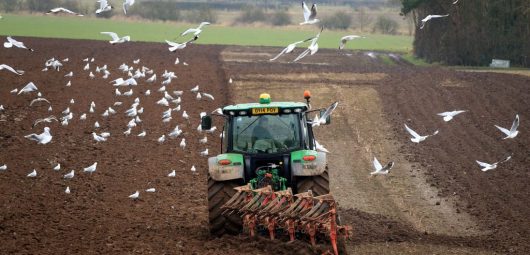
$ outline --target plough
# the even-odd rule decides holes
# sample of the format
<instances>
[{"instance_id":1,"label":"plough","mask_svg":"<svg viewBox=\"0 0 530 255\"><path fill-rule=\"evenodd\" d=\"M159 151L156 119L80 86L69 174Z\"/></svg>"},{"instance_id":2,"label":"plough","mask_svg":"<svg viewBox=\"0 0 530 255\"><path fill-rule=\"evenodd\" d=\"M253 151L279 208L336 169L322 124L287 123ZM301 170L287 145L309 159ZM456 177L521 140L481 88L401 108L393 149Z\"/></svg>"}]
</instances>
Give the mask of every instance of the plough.
<instances>
[{"instance_id":1,"label":"plough","mask_svg":"<svg viewBox=\"0 0 530 255\"><path fill-rule=\"evenodd\" d=\"M280 191L274 191L270 185L259 189L252 189L250 184L235 188L236 194L221 207L224 216L229 216L233 214L239 214L242 218L244 232L249 233L251 237L255 236L259 229L265 230L268 234L271 240L277 239L277 233L286 233L289 237L289 241L294 241L296 235L304 235L308 236L312 246L316 246L317 242L317 236L323 235L329 238L333 250L333 254L338 255L338 249L337 242L339 238L348 238L351 234L351 226L342 226L337 220L337 204L331 194L317 196L313 196L311 189L306 192L293 195L291 188Z\"/></svg>"}]
</instances>

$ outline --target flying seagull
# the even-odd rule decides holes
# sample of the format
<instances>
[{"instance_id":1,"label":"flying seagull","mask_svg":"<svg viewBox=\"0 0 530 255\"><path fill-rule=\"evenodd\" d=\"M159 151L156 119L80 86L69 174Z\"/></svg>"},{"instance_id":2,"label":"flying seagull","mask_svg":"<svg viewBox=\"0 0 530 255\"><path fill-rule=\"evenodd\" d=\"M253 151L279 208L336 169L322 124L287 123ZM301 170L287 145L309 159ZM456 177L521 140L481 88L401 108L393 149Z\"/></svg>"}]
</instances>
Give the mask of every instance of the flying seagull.
<instances>
[{"instance_id":1,"label":"flying seagull","mask_svg":"<svg viewBox=\"0 0 530 255\"><path fill-rule=\"evenodd\" d=\"M199 35L202 31L202 28L207 25L211 25L210 24L209 22L201 22L198 27L194 28L190 28L180 34L180 36L183 36L188 34L191 33L195 36Z\"/></svg>"},{"instance_id":2,"label":"flying seagull","mask_svg":"<svg viewBox=\"0 0 530 255\"><path fill-rule=\"evenodd\" d=\"M422 23L420 29L424 29L423 28L428 21L435 18L440 18L447 17L450 15L448 14L444 15L429 15L425 17L425 18L421 20Z\"/></svg>"},{"instance_id":3,"label":"flying seagull","mask_svg":"<svg viewBox=\"0 0 530 255\"><path fill-rule=\"evenodd\" d=\"M394 163L393 161L389 162L386 166L383 167L380 163L374 155L373 164L375 171L370 173L370 175L387 175L394 165Z\"/></svg>"},{"instance_id":4,"label":"flying seagull","mask_svg":"<svg viewBox=\"0 0 530 255\"><path fill-rule=\"evenodd\" d=\"M135 0L124 0L123 7L124 14L126 15L128 10L135 2Z\"/></svg>"},{"instance_id":5,"label":"flying seagull","mask_svg":"<svg viewBox=\"0 0 530 255\"><path fill-rule=\"evenodd\" d=\"M444 121L447 122L453 119L456 115L466 112L466 110L454 110L456 111L451 111L439 113L436 115L442 116Z\"/></svg>"},{"instance_id":6,"label":"flying seagull","mask_svg":"<svg viewBox=\"0 0 530 255\"><path fill-rule=\"evenodd\" d=\"M410 140L415 143L419 143L423 141L430 136L434 136L434 135L438 134L438 130L437 130L431 135L421 136L413 130L410 128L405 124L405 127L408 132L413 136Z\"/></svg>"},{"instance_id":7,"label":"flying seagull","mask_svg":"<svg viewBox=\"0 0 530 255\"><path fill-rule=\"evenodd\" d=\"M170 47L169 46L169 51L174 52L177 50L185 48L187 45L187 44L197 40L199 36L197 34L195 37L190 40L183 43L179 43L173 42L166 40L166 42Z\"/></svg>"},{"instance_id":8,"label":"flying seagull","mask_svg":"<svg viewBox=\"0 0 530 255\"><path fill-rule=\"evenodd\" d=\"M11 37L7 37L7 42L4 43L4 47L7 48L12 48L14 46L18 48L21 48L26 49L30 51L34 51L33 49L29 48L28 48L21 42L16 40Z\"/></svg>"},{"instance_id":9,"label":"flying seagull","mask_svg":"<svg viewBox=\"0 0 530 255\"><path fill-rule=\"evenodd\" d=\"M300 23L300 25L310 24L314 24L318 22L320 21L317 19L316 18L317 12L317 8L316 4L313 4L310 11L309 9L305 3L306 2L302 1L303 13L304 18L304 22Z\"/></svg>"},{"instance_id":10,"label":"flying seagull","mask_svg":"<svg viewBox=\"0 0 530 255\"><path fill-rule=\"evenodd\" d=\"M52 139L52 135L50 133L50 128L48 127L44 127L44 132L40 134L35 134L35 133L28 135L24 136L25 138L39 142L37 143L39 144L45 144L49 143Z\"/></svg>"},{"instance_id":11,"label":"flying seagull","mask_svg":"<svg viewBox=\"0 0 530 255\"><path fill-rule=\"evenodd\" d=\"M34 103L44 101L42 102L47 102L48 104L52 104L45 98L40 97L40 98L33 99L30 103L30 105L31 107Z\"/></svg>"},{"instance_id":12,"label":"flying seagull","mask_svg":"<svg viewBox=\"0 0 530 255\"><path fill-rule=\"evenodd\" d=\"M315 37L311 37L311 38L306 39L302 41L298 41L290 44L285 48L277 55L274 58L270 59L269 60L269 61L273 61L280 57L281 55L286 54L287 54L293 51L297 45L311 40Z\"/></svg>"},{"instance_id":13,"label":"flying seagull","mask_svg":"<svg viewBox=\"0 0 530 255\"><path fill-rule=\"evenodd\" d=\"M30 82L20 90L17 94L18 95L20 95L22 93L27 93L35 91L39 90L38 89L34 83L32 82Z\"/></svg>"},{"instance_id":14,"label":"flying seagull","mask_svg":"<svg viewBox=\"0 0 530 255\"><path fill-rule=\"evenodd\" d=\"M58 122L58 119L54 116L52 115L48 117L35 120L34 125L33 123L33 127L34 127L40 123L43 122L50 123L54 120Z\"/></svg>"},{"instance_id":15,"label":"flying seagull","mask_svg":"<svg viewBox=\"0 0 530 255\"><path fill-rule=\"evenodd\" d=\"M504 128L497 125L494 126L498 128L498 129L506 135L507 136L502 139L514 138L518 135L519 131L517 129L519 125L519 116L520 115L516 114L515 120L514 120L510 129L511 130L508 130Z\"/></svg>"},{"instance_id":16,"label":"flying seagull","mask_svg":"<svg viewBox=\"0 0 530 255\"><path fill-rule=\"evenodd\" d=\"M313 127L319 126L322 124L326 124L328 116L330 116L334 110L335 110L338 105L338 102L336 102L334 103L326 109L326 111L319 117L321 118L315 118L311 123Z\"/></svg>"},{"instance_id":17,"label":"flying seagull","mask_svg":"<svg viewBox=\"0 0 530 255\"><path fill-rule=\"evenodd\" d=\"M512 155L511 155L506 158L498 162L493 163L491 164L483 162L476 160L476 161L480 166L482 171L485 172L489 170L493 170L493 169L497 168L498 164L504 163L505 162L511 159Z\"/></svg>"},{"instance_id":18,"label":"flying seagull","mask_svg":"<svg viewBox=\"0 0 530 255\"><path fill-rule=\"evenodd\" d=\"M339 49L341 49L342 50L347 42L348 41L355 40L353 39L366 38L361 36L355 35L348 35L343 37L342 37L340 42Z\"/></svg>"},{"instance_id":19,"label":"flying seagull","mask_svg":"<svg viewBox=\"0 0 530 255\"><path fill-rule=\"evenodd\" d=\"M113 7L109 4L107 0L97 0L99 1L96 1L100 3L100 7L97 9L95 13L98 14L112 10Z\"/></svg>"},{"instance_id":20,"label":"flying seagull","mask_svg":"<svg viewBox=\"0 0 530 255\"><path fill-rule=\"evenodd\" d=\"M299 55L293 62L295 62L303 58L308 54L312 55L316 53L318 51L318 47L319 47L317 42L322 31L323 31L324 27L322 27L320 32L313 38L311 39L311 43L306 50Z\"/></svg>"},{"instance_id":21,"label":"flying seagull","mask_svg":"<svg viewBox=\"0 0 530 255\"><path fill-rule=\"evenodd\" d=\"M124 36L120 38L121 37L118 37L117 33L111 32L101 32L101 34L109 35L112 39L112 40L108 42L114 45L114 44L121 43L122 43L130 41L130 36Z\"/></svg>"},{"instance_id":22,"label":"flying seagull","mask_svg":"<svg viewBox=\"0 0 530 255\"><path fill-rule=\"evenodd\" d=\"M47 12L46 14L57 14L62 12L79 16L85 16L82 14L77 13L65 8L61 7L56 7L58 8L54 8Z\"/></svg>"},{"instance_id":23,"label":"flying seagull","mask_svg":"<svg viewBox=\"0 0 530 255\"><path fill-rule=\"evenodd\" d=\"M4 69L11 72L16 74L19 75L23 75L24 73L24 71L20 70L16 70L10 66L9 66L5 64L0 64L0 70L4 70Z\"/></svg>"}]
</instances>

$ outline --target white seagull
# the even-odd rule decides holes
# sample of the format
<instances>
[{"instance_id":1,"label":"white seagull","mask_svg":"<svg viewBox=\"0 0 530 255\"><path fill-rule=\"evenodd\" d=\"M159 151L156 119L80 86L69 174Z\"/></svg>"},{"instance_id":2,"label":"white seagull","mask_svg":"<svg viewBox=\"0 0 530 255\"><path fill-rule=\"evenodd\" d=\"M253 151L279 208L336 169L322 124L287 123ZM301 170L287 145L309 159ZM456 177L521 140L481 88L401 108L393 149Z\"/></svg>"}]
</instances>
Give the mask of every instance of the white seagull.
<instances>
[{"instance_id":1,"label":"white seagull","mask_svg":"<svg viewBox=\"0 0 530 255\"><path fill-rule=\"evenodd\" d=\"M58 121L58 119L54 116L52 115L48 117L35 120L34 125L33 123L33 127L34 127L38 124L42 122L51 123L53 121Z\"/></svg>"},{"instance_id":2,"label":"white seagull","mask_svg":"<svg viewBox=\"0 0 530 255\"><path fill-rule=\"evenodd\" d=\"M370 173L370 175L387 175L394 165L394 163L393 161L389 162L386 166L383 167L374 155L373 164L373 166L375 170L375 171Z\"/></svg>"},{"instance_id":3,"label":"white seagull","mask_svg":"<svg viewBox=\"0 0 530 255\"><path fill-rule=\"evenodd\" d=\"M136 191L136 192L130 195L129 194L129 198L133 199L134 200L138 199L139 197L139 191Z\"/></svg>"},{"instance_id":4,"label":"white seagull","mask_svg":"<svg viewBox=\"0 0 530 255\"><path fill-rule=\"evenodd\" d=\"M176 171L175 170L171 170L173 171L171 172L166 176L171 177L175 177L176 175Z\"/></svg>"},{"instance_id":5,"label":"white seagull","mask_svg":"<svg viewBox=\"0 0 530 255\"><path fill-rule=\"evenodd\" d=\"M303 58L308 54L312 55L316 53L317 52L319 47L317 42L318 42L319 37L324 28L325 27L322 27L320 32L313 38L311 39L311 43L306 50L299 55L293 62L295 62Z\"/></svg>"},{"instance_id":6,"label":"white seagull","mask_svg":"<svg viewBox=\"0 0 530 255\"><path fill-rule=\"evenodd\" d=\"M67 186L67 189L66 187L65 192L66 194L70 194L71 192L69 186Z\"/></svg>"},{"instance_id":7,"label":"white seagull","mask_svg":"<svg viewBox=\"0 0 530 255\"><path fill-rule=\"evenodd\" d=\"M405 124L405 127L408 132L413 136L410 140L415 143L419 143L423 141L430 136L434 136L434 135L438 134L439 131L437 130L431 135L421 136L413 130L410 128Z\"/></svg>"},{"instance_id":8,"label":"white seagull","mask_svg":"<svg viewBox=\"0 0 530 255\"><path fill-rule=\"evenodd\" d=\"M7 37L7 42L4 43L4 47L7 48L12 48L14 46L18 48L21 48L26 49L30 51L34 51L33 49L29 48L28 48L21 42L16 40L11 37Z\"/></svg>"},{"instance_id":9,"label":"white seagull","mask_svg":"<svg viewBox=\"0 0 530 255\"><path fill-rule=\"evenodd\" d=\"M20 90L17 94L18 95L20 95L22 93L27 93L35 91L39 90L38 89L34 83L32 82L30 82Z\"/></svg>"},{"instance_id":10,"label":"white seagull","mask_svg":"<svg viewBox=\"0 0 530 255\"><path fill-rule=\"evenodd\" d=\"M122 43L130 41L130 36L126 36L120 37L116 34L118 33L110 32L101 32L101 34L109 35L112 39L109 43L114 44Z\"/></svg>"},{"instance_id":11,"label":"white seagull","mask_svg":"<svg viewBox=\"0 0 530 255\"><path fill-rule=\"evenodd\" d=\"M154 188L148 188L150 189L146 189L145 191L151 193L157 192L156 191L156 189Z\"/></svg>"},{"instance_id":12,"label":"white seagull","mask_svg":"<svg viewBox=\"0 0 530 255\"><path fill-rule=\"evenodd\" d=\"M328 116L330 116L334 110L335 110L338 105L338 102L336 102L334 103L326 109L326 111L319 117L321 118L314 118L316 119L312 121L312 126L314 127L319 126L323 124L326 124Z\"/></svg>"},{"instance_id":13,"label":"white seagull","mask_svg":"<svg viewBox=\"0 0 530 255\"><path fill-rule=\"evenodd\" d=\"M99 1L96 1L100 3L100 7L97 9L95 13L98 14L112 10L113 7L109 4L107 0L97 0Z\"/></svg>"},{"instance_id":14,"label":"white seagull","mask_svg":"<svg viewBox=\"0 0 530 255\"><path fill-rule=\"evenodd\" d=\"M311 8L311 10L310 11L307 5L306 5L304 1L302 1L303 13L304 18L304 22L300 23L300 25L310 24L314 24L320 21L319 19L316 19L317 12L317 8L316 4L313 4Z\"/></svg>"},{"instance_id":15,"label":"white seagull","mask_svg":"<svg viewBox=\"0 0 530 255\"><path fill-rule=\"evenodd\" d=\"M84 168L83 172L87 172L91 174L92 173L96 171L97 166L97 162L93 163L92 165L85 168Z\"/></svg>"},{"instance_id":16,"label":"white seagull","mask_svg":"<svg viewBox=\"0 0 530 255\"><path fill-rule=\"evenodd\" d=\"M20 70L16 70L10 66L5 64L0 64L0 70L4 70L4 69L11 72L16 74L19 75L23 75L24 73L24 71Z\"/></svg>"},{"instance_id":17,"label":"white seagull","mask_svg":"<svg viewBox=\"0 0 530 255\"><path fill-rule=\"evenodd\" d=\"M45 144L49 143L52 139L52 135L50 133L50 128L48 127L44 127L44 132L40 134L35 134L35 133L28 135L24 136L25 138L39 142L37 143L39 144Z\"/></svg>"},{"instance_id":18,"label":"white seagull","mask_svg":"<svg viewBox=\"0 0 530 255\"><path fill-rule=\"evenodd\" d=\"M466 112L466 110L454 110L456 111L451 111L439 113L436 115L442 116L444 121L447 122L453 119L453 117L459 114Z\"/></svg>"},{"instance_id":19,"label":"white seagull","mask_svg":"<svg viewBox=\"0 0 530 255\"><path fill-rule=\"evenodd\" d=\"M311 40L315 37L313 37L300 41L295 42L290 44L285 48L277 55L273 58L269 59L269 61L273 61L279 58L281 55L286 54L287 54L293 51L297 45ZM233 83L232 82L230 77L229 83Z\"/></svg>"},{"instance_id":20,"label":"white seagull","mask_svg":"<svg viewBox=\"0 0 530 255\"><path fill-rule=\"evenodd\" d=\"M7 170L7 165L5 164L1 166L0 167L0 171L4 171Z\"/></svg>"},{"instance_id":21,"label":"white seagull","mask_svg":"<svg viewBox=\"0 0 530 255\"><path fill-rule=\"evenodd\" d=\"M135 3L135 0L124 0L123 7L124 14L127 14L128 9Z\"/></svg>"},{"instance_id":22,"label":"white seagull","mask_svg":"<svg viewBox=\"0 0 530 255\"><path fill-rule=\"evenodd\" d=\"M77 13L65 8L61 7L56 7L58 8L54 8L47 12L46 14L57 14L62 12L79 16L85 16L82 14Z\"/></svg>"},{"instance_id":23,"label":"white seagull","mask_svg":"<svg viewBox=\"0 0 530 255\"><path fill-rule=\"evenodd\" d=\"M65 179L72 179L75 175L75 170L71 170L71 172L67 174L66 174L62 177Z\"/></svg>"},{"instance_id":24,"label":"white seagull","mask_svg":"<svg viewBox=\"0 0 530 255\"><path fill-rule=\"evenodd\" d=\"M480 166L482 171L485 172L489 170L493 170L493 169L497 168L498 164L503 163L511 159L512 155L511 155L506 158L498 162L496 162L492 164L487 163L476 160L476 161Z\"/></svg>"},{"instance_id":25,"label":"white seagull","mask_svg":"<svg viewBox=\"0 0 530 255\"><path fill-rule=\"evenodd\" d=\"M58 171L61 169L61 166L59 162L53 169L53 170Z\"/></svg>"},{"instance_id":26,"label":"white seagull","mask_svg":"<svg viewBox=\"0 0 530 255\"><path fill-rule=\"evenodd\" d=\"M342 37L340 42L339 49L342 50L347 42L348 41L355 40L353 39L366 38L361 36L355 35L348 35L343 37Z\"/></svg>"},{"instance_id":27,"label":"white seagull","mask_svg":"<svg viewBox=\"0 0 530 255\"><path fill-rule=\"evenodd\" d=\"M37 176L37 172L34 168L33 171L26 176L29 177L36 177Z\"/></svg>"},{"instance_id":28,"label":"white seagull","mask_svg":"<svg viewBox=\"0 0 530 255\"><path fill-rule=\"evenodd\" d=\"M190 28L180 34L180 36L183 36L190 33L193 33L194 37L195 36L199 35L202 31L202 28L207 25L211 25L210 24L209 22L201 22L198 27L194 28Z\"/></svg>"},{"instance_id":29,"label":"white seagull","mask_svg":"<svg viewBox=\"0 0 530 255\"><path fill-rule=\"evenodd\" d=\"M92 132L93 139L97 142L102 142L107 140L108 139L102 136L97 135L95 132Z\"/></svg>"},{"instance_id":30,"label":"white seagull","mask_svg":"<svg viewBox=\"0 0 530 255\"><path fill-rule=\"evenodd\" d=\"M423 29L426 23L427 22L432 19L436 18L440 18L447 17L450 15L448 14L444 15L429 15L425 17L425 18L421 20L422 23L420 29Z\"/></svg>"},{"instance_id":31,"label":"white seagull","mask_svg":"<svg viewBox=\"0 0 530 255\"><path fill-rule=\"evenodd\" d=\"M519 131L517 129L519 125L519 116L520 115L516 114L515 120L514 120L510 129L511 130L508 130L504 128L497 125L494 126L498 128L498 129L506 135L507 136L502 139L514 138L518 135Z\"/></svg>"},{"instance_id":32,"label":"white seagull","mask_svg":"<svg viewBox=\"0 0 530 255\"><path fill-rule=\"evenodd\" d=\"M170 47L168 48L170 52L175 52L176 50L183 49L187 46L188 43L192 43L192 42L197 40L198 38L198 34L191 39L191 40L181 43L172 42L167 40L165 40L166 42Z\"/></svg>"}]
</instances>

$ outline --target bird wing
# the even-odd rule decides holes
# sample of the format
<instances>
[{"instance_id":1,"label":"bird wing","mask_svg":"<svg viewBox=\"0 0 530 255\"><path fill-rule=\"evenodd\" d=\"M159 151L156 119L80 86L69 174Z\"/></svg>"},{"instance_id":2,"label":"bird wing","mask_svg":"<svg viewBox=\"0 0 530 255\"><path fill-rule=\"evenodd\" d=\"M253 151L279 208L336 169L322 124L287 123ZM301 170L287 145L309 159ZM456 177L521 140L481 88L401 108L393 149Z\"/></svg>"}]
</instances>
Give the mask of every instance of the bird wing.
<instances>
[{"instance_id":1,"label":"bird wing","mask_svg":"<svg viewBox=\"0 0 530 255\"><path fill-rule=\"evenodd\" d=\"M376 171L380 171L383 167L382 166L375 156L374 157L373 162L373 166Z\"/></svg>"},{"instance_id":2,"label":"bird wing","mask_svg":"<svg viewBox=\"0 0 530 255\"><path fill-rule=\"evenodd\" d=\"M304 1L302 2L303 12L304 20L307 21L308 21L311 15L311 12Z\"/></svg>"},{"instance_id":3,"label":"bird wing","mask_svg":"<svg viewBox=\"0 0 530 255\"><path fill-rule=\"evenodd\" d=\"M103 9L108 5L108 1L106 0L98 0L100 1L96 1L100 3L100 8L98 9Z\"/></svg>"},{"instance_id":4,"label":"bird wing","mask_svg":"<svg viewBox=\"0 0 530 255\"><path fill-rule=\"evenodd\" d=\"M420 135L410 128L405 124L405 127L408 132L415 138L421 137Z\"/></svg>"},{"instance_id":5,"label":"bird wing","mask_svg":"<svg viewBox=\"0 0 530 255\"><path fill-rule=\"evenodd\" d=\"M273 58L271 59L269 59L269 61L273 61L280 57L282 55L286 52L288 48L284 48L280 53Z\"/></svg>"},{"instance_id":6,"label":"bird wing","mask_svg":"<svg viewBox=\"0 0 530 255\"><path fill-rule=\"evenodd\" d=\"M18 75L22 75L24 72L20 70L18 70L18 71L13 68L12 67L5 64L1 64L0 66L0 70L1 70L5 69L14 73Z\"/></svg>"},{"instance_id":7,"label":"bird wing","mask_svg":"<svg viewBox=\"0 0 530 255\"><path fill-rule=\"evenodd\" d=\"M452 115L451 114L451 112L443 112L441 113L437 113L437 115L445 117L446 116Z\"/></svg>"},{"instance_id":8,"label":"bird wing","mask_svg":"<svg viewBox=\"0 0 530 255\"><path fill-rule=\"evenodd\" d=\"M179 47L181 44L174 42L170 42L172 41L165 40L168 45L172 47Z\"/></svg>"},{"instance_id":9,"label":"bird wing","mask_svg":"<svg viewBox=\"0 0 530 255\"><path fill-rule=\"evenodd\" d=\"M394 162L392 161L390 162L381 169L381 171L388 171L392 169L394 165Z\"/></svg>"},{"instance_id":10,"label":"bird wing","mask_svg":"<svg viewBox=\"0 0 530 255\"><path fill-rule=\"evenodd\" d=\"M314 19L316 17L317 13L317 5L315 4L313 4L311 9L311 13L309 17L310 20Z\"/></svg>"},{"instance_id":11,"label":"bird wing","mask_svg":"<svg viewBox=\"0 0 530 255\"><path fill-rule=\"evenodd\" d=\"M43 98L37 98L35 99L30 102L30 106L34 105L33 104L33 103L41 101L44 101L48 103L49 104L51 104L47 99Z\"/></svg>"},{"instance_id":12,"label":"bird wing","mask_svg":"<svg viewBox=\"0 0 530 255\"><path fill-rule=\"evenodd\" d=\"M509 156L497 163L503 163L511 159L512 157L512 155L509 155Z\"/></svg>"},{"instance_id":13,"label":"bird wing","mask_svg":"<svg viewBox=\"0 0 530 255\"><path fill-rule=\"evenodd\" d=\"M492 164L490 164L476 160L476 161L480 166L484 168L488 168L492 166Z\"/></svg>"},{"instance_id":14,"label":"bird wing","mask_svg":"<svg viewBox=\"0 0 530 255\"><path fill-rule=\"evenodd\" d=\"M292 61L295 62L296 62L304 57L308 54L309 54L310 50L311 49L307 49L299 55L295 60Z\"/></svg>"},{"instance_id":15,"label":"bird wing","mask_svg":"<svg viewBox=\"0 0 530 255\"><path fill-rule=\"evenodd\" d=\"M194 28L190 28L180 34L180 36L183 36L189 33L192 33L198 30Z\"/></svg>"},{"instance_id":16,"label":"bird wing","mask_svg":"<svg viewBox=\"0 0 530 255\"><path fill-rule=\"evenodd\" d=\"M112 32L101 32L101 34L109 35L114 41L119 40L119 38L117 34L118 33Z\"/></svg>"},{"instance_id":17,"label":"bird wing","mask_svg":"<svg viewBox=\"0 0 530 255\"><path fill-rule=\"evenodd\" d=\"M335 102L327 108L325 112L320 117L320 121L322 124L322 121L326 121L327 117L331 115L334 110L335 110L338 105L338 101L336 102Z\"/></svg>"},{"instance_id":18,"label":"bird wing","mask_svg":"<svg viewBox=\"0 0 530 255\"><path fill-rule=\"evenodd\" d=\"M511 131L497 125L493 125L497 128L502 132L507 135L510 135L511 132L509 132Z\"/></svg>"},{"instance_id":19,"label":"bird wing","mask_svg":"<svg viewBox=\"0 0 530 255\"><path fill-rule=\"evenodd\" d=\"M207 25L211 25L210 24L209 22L201 22L199 26L196 28L199 30L201 30L203 26Z\"/></svg>"},{"instance_id":20,"label":"bird wing","mask_svg":"<svg viewBox=\"0 0 530 255\"><path fill-rule=\"evenodd\" d=\"M515 119L510 130L510 133L512 133L516 131L517 131L517 129L519 125L519 115L517 114Z\"/></svg>"}]
</instances>

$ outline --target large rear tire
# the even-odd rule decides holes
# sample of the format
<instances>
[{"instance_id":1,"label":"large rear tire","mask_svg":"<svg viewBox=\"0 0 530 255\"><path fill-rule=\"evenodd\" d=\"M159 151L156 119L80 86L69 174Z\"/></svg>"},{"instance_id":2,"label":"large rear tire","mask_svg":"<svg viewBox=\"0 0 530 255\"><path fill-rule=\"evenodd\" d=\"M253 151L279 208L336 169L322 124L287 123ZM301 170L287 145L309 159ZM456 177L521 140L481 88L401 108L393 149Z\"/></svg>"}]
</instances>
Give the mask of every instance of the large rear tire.
<instances>
[{"instance_id":1,"label":"large rear tire","mask_svg":"<svg viewBox=\"0 0 530 255\"><path fill-rule=\"evenodd\" d=\"M220 236L227 234L238 235L242 230L242 225L241 218L237 214L233 214L227 217L221 214L223 210L221 208L236 192L233 187L241 186L239 181L235 180L231 181L215 181L208 175L208 202L209 218L210 234L216 236Z\"/></svg>"},{"instance_id":2,"label":"large rear tire","mask_svg":"<svg viewBox=\"0 0 530 255\"><path fill-rule=\"evenodd\" d=\"M329 186L329 176L327 168L321 175L315 176L303 176L297 177L297 183L296 181L297 189L297 193L301 193L306 192L310 189L312 191L314 196L318 196L322 195L329 194L330 191Z\"/></svg>"}]
</instances>

